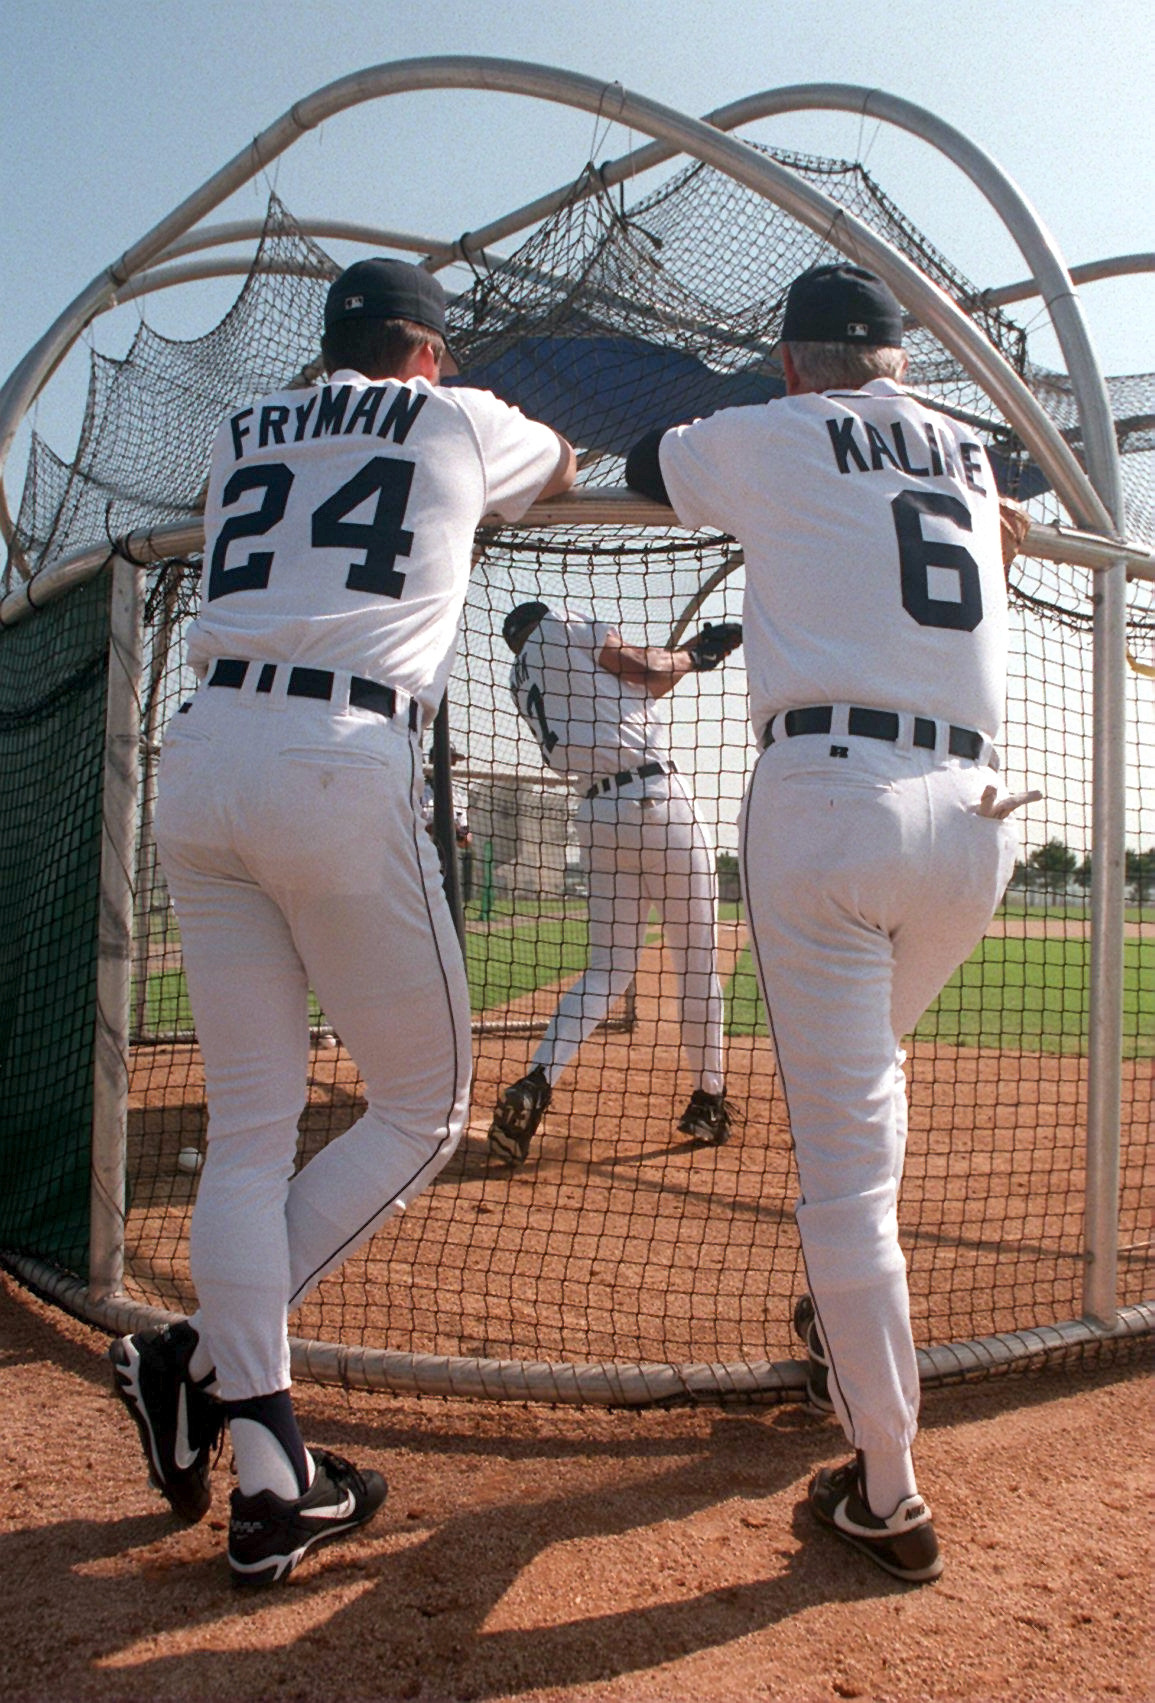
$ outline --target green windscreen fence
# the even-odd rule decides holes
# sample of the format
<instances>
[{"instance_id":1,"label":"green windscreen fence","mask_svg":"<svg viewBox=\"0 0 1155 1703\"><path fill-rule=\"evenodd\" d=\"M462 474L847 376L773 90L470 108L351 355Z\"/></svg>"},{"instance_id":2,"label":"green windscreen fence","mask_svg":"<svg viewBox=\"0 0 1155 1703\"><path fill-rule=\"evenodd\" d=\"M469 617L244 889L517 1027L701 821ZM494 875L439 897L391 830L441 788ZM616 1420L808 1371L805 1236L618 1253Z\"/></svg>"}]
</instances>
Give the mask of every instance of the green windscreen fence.
<instances>
[{"instance_id":1,"label":"green windscreen fence","mask_svg":"<svg viewBox=\"0 0 1155 1703\"><path fill-rule=\"evenodd\" d=\"M104 729L108 639L109 577L107 573L0 634L0 1249L33 1253L87 1277Z\"/></svg>"}]
</instances>

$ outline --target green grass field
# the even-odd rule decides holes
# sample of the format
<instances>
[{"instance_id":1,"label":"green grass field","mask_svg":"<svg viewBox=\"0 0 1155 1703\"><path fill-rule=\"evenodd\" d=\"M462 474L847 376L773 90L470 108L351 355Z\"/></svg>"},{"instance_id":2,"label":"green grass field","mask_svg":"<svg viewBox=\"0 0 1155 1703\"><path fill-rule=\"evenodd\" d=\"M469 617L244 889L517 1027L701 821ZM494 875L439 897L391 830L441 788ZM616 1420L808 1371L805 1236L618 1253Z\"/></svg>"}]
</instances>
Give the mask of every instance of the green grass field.
<instances>
[{"instance_id":1,"label":"green grass field","mask_svg":"<svg viewBox=\"0 0 1155 1703\"><path fill-rule=\"evenodd\" d=\"M473 1013L503 1006L540 986L574 978L585 968L588 946L588 932L583 910L580 916L539 920L535 915L518 919L508 914L484 930L466 932L466 965ZM146 1027L157 1034L192 1029L194 1025L183 971L171 970L149 977L145 1018ZM310 995L310 1022L316 1024L321 1014L315 1000Z\"/></svg>"},{"instance_id":2,"label":"green grass field","mask_svg":"<svg viewBox=\"0 0 1155 1703\"><path fill-rule=\"evenodd\" d=\"M958 971L917 1027L916 1038L973 1046L1059 1053L1085 1051L1089 1008L1089 942L1084 939L995 937L985 939L970 960ZM569 904L554 918L504 910L483 926L470 926L466 939L466 963L473 1013L502 1007L539 987L569 981L585 968L588 934L583 905ZM1127 940L1124 945L1124 1057L1155 1057L1155 941ZM173 970L149 977L146 1025L158 1034L194 1027L183 972ZM727 1034L766 1035L767 1029L747 948L725 989ZM311 999L310 1018L315 1023L321 1013Z\"/></svg>"},{"instance_id":3,"label":"green grass field","mask_svg":"<svg viewBox=\"0 0 1155 1703\"><path fill-rule=\"evenodd\" d=\"M193 1029L193 1022L185 978L183 970L154 973L148 979L145 1012L145 1028L157 1033ZM133 998L135 1004L136 990L134 985Z\"/></svg>"},{"instance_id":4,"label":"green grass field","mask_svg":"<svg viewBox=\"0 0 1155 1703\"><path fill-rule=\"evenodd\" d=\"M959 969L916 1028L916 1038L972 1046L1075 1054L1085 1050L1088 1024L1090 946L1086 940L992 937L985 939L970 960ZM1124 1057L1155 1057L1155 942L1127 940L1124 947ZM728 1034L767 1034L749 954L745 950L726 990Z\"/></svg>"},{"instance_id":5,"label":"green grass field","mask_svg":"<svg viewBox=\"0 0 1155 1703\"><path fill-rule=\"evenodd\" d=\"M585 967L588 948L588 929L583 910L582 916L551 918L507 918L480 931L466 933L466 964L472 1010L477 1013L505 1005L540 986L577 976Z\"/></svg>"}]
</instances>

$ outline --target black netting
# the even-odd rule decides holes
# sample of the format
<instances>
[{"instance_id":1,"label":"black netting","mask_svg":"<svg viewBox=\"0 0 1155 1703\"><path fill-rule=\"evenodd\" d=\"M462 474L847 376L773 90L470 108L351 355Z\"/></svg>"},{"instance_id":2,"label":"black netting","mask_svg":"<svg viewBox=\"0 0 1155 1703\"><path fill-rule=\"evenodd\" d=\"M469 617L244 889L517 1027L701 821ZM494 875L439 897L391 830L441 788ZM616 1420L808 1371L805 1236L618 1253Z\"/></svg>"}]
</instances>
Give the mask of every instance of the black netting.
<instances>
[{"instance_id":1,"label":"black netting","mask_svg":"<svg viewBox=\"0 0 1155 1703\"><path fill-rule=\"evenodd\" d=\"M791 1356L790 1305L802 1286L786 1115L753 977L736 874L734 821L751 757L741 656L671 695L671 745L716 852L720 973L724 979L727 1089L742 1121L726 1147L697 1149L674 1128L691 1086L674 1021L671 960L655 917L632 987L559 1082L531 1163L511 1177L490 1165L484 1139L498 1092L524 1071L559 995L586 962L589 911L568 789L552 780L509 700L501 621L513 601L539 597L593 610L634 642L663 643L686 623L738 617L744 576L729 540L666 530L578 527L483 531L449 698L453 742L466 756L452 778L467 798L472 841L460 864L477 1061L473 1121L457 1157L425 1195L314 1295L294 1328L321 1339L424 1353L552 1361L736 1362ZM929 1344L1073 1318L1081 1313L1089 955L1092 576L1025 558L1013 568L1013 651L1005 774L1048 795L1027 819L1025 858L988 939L924 1019L911 1042L912 1120L902 1212L918 1341ZM470 377L558 427L579 446L585 485L619 486L624 452L649 427L782 392L772 353L791 277L836 251L784 214L710 170L693 165L634 207L615 194L574 200L453 303L450 338ZM338 270L273 201L259 265L220 327L190 344L166 342L144 327L123 363L96 358L84 432L70 466L36 443L19 517L20 543L39 569L81 545L193 512L205 477L210 440L224 412L285 381L314 360L326 279ZM203 1080L174 920L150 838L158 737L191 682L181 665L183 633L195 605L196 563L151 572L146 635L129 1147L128 1286L139 1299L183 1309L191 1303L185 1247L195 1176L179 1155L204 1143ZM1155 845L1149 683L1138 672L1129 679L1127 923L1120 1302L1150 1293L1149 1192L1155 1016L1155 943L1143 849ZM928 245L858 165L779 155L897 244L978 320L1080 451L1068 381L1030 365L1024 332ZM308 1104L300 1124L304 1158L352 1123L363 1105L356 1067L316 1009ZM1112 379L1131 536L1152 541L1152 378ZM10 838L42 889L49 830L29 853L21 839L39 794L80 784L20 726L8 774L28 772ZM914 386L948 406L988 418L991 404L929 332L910 329ZM1056 519L1059 505L1011 432L994 418L984 432L1004 487L1028 498L1035 519ZM1155 603L1147 582L1129 589L1130 647L1138 663L1155 664ZM34 1059L40 1098L50 1102L59 1081L33 998L16 1055ZM15 897L0 919L0 963L27 926ZM74 745L90 749L104 690L95 677ZM79 1029L91 1017L76 966L63 972ZM46 628L44 615L1 637L5 682L13 642ZM17 1144L0 1155L21 1179L28 1152ZM59 1259L64 1242L46 1236L38 1250ZM89 894L96 864L75 879Z\"/></svg>"}]
</instances>

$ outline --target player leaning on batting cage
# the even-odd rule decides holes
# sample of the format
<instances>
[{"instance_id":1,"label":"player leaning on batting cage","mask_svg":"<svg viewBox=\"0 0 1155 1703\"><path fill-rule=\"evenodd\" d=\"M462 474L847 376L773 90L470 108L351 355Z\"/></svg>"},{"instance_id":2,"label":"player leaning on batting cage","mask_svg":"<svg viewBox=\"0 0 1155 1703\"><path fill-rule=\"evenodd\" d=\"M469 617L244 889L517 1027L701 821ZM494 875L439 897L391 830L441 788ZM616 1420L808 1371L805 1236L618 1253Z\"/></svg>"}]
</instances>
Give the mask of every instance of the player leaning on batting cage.
<instances>
[{"instance_id":1,"label":"player leaning on batting cage","mask_svg":"<svg viewBox=\"0 0 1155 1703\"><path fill-rule=\"evenodd\" d=\"M589 890L589 964L585 972L563 996L531 1061L529 1074L503 1090L488 1137L491 1154L510 1164L523 1163L560 1073L633 980L645 942L651 905L657 906L675 972L682 1043L695 1085L678 1128L701 1142L720 1145L730 1134L730 1109L725 1102L722 1051L723 1005L716 969L716 882L713 853L696 816L692 798L669 755L667 726L655 703L690 672L714 669L742 640L737 624L708 628L679 649L630 646L613 626L584 614L529 601L514 608L504 621L503 636L516 657L509 681L512 695L551 769L571 775L579 801L575 818Z\"/></svg>"},{"instance_id":2,"label":"player leaning on batting cage","mask_svg":"<svg viewBox=\"0 0 1155 1703\"><path fill-rule=\"evenodd\" d=\"M310 1546L364 1523L385 1497L382 1477L303 1444L291 1404L287 1316L322 1279L433 1179L460 1140L470 1087L470 1012L462 957L421 813L421 738L443 695L459 632L476 525L485 512L517 519L536 497L569 487L574 454L564 439L483 391L437 386L446 364L443 290L427 272L396 260L366 259L347 269L328 291L322 351L328 382L271 395L230 415L215 439L208 491L202 605L188 648L199 689L165 731L155 827L181 930L184 962L206 1077L209 1141L190 1232L190 1268L200 1306L190 1321L124 1338L111 1348L117 1389L139 1427L153 1480L186 1521L208 1511L211 1452L227 1420L240 1484L232 1496L228 1556L235 1580L263 1584L286 1577ZM299 1116L305 1102L310 987L359 1066L369 1107L363 1117L293 1176Z\"/></svg>"},{"instance_id":3,"label":"player leaning on batting cage","mask_svg":"<svg viewBox=\"0 0 1155 1703\"><path fill-rule=\"evenodd\" d=\"M741 863L749 932L788 1107L800 1186L797 1219L816 1326L809 1334L816 1384L825 1374L830 1398L856 1453L843 1468L819 1471L808 1489L814 1515L901 1580L934 1580L942 1566L930 1512L918 1492L911 1452L917 1426L919 1383L896 1210L908 1121L901 1041L984 934L1013 869L1018 838L992 782L1005 699L1007 612L1000 502L989 460L972 432L904 391L901 309L889 289L869 272L844 264L813 268L790 287L781 338L787 396L766 405L730 409L641 441L626 462L629 484L670 504L684 526L714 527L739 539L747 557L743 626L753 728L760 748L740 815Z\"/></svg>"}]
</instances>

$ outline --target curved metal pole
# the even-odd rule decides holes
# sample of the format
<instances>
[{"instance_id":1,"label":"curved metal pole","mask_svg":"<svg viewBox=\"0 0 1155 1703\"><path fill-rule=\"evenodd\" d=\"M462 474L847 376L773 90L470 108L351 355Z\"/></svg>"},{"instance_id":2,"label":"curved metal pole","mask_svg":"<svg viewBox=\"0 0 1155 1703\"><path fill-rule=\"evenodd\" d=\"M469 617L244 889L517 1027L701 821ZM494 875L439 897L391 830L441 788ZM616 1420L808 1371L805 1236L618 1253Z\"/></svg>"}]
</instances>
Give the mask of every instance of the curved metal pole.
<instances>
[{"instance_id":1,"label":"curved metal pole","mask_svg":"<svg viewBox=\"0 0 1155 1703\"><path fill-rule=\"evenodd\" d=\"M1070 268L1070 278L1075 285L1144 272L1155 271L1155 251L1107 258ZM1038 296L1040 292L1038 281L1033 278L1015 283L984 290L979 299L983 305L1001 306Z\"/></svg>"},{"instance_id":2,"label":"curved metal pole","mask_svg":"<svg viewBox=\"0 0 1155 1703\"><path fill-rule=\"evenodd\" d=\"M1043 294L1076 391L1076 404L1091 417L1083 422L1092 479L1118 525L1121 521L1121 495L1110 406L1073 289L1074 273L1068 273L1054 243L1029 202L991 159L958 131L919 106L879 90L851 85L813 84L763 91L711 111L702 121L724 132L763 118L800 110L823 109L857 113L900 126L939 150L966 174L994 207L1036 273L1025 294ZM459 241L458 250L464 257L550 213L568 199L626 180L671 158L675 150L661 143L651 143L585 174L586 184L580 179L470 234ZM1078 268L1080 278L1095 278L1147 268L1155 257L1137 255ZM979 299L992 303L998 293L987 291ZM1113 495L1104 487L1118 486Z\"/></svg>"},{"instance_id":3,"label":"curved metal pole","mask_svg":"<svg viewBox=\"0 0 1155 1703\"><path fill-rule=\"evenodd\" d=\"M274 260L257 263L257 256L215 256L194 260L185 260L176 264L152 267L132 279L118 290L116 305L168 288L187 283L205 281L228 276L249 276L255 271L275 275L324 278L330 275L320 262L301 265L295 262Z\"/></svg>"},{"instance_id":4,"label":"curved metal pole","mask_svg":"<svg viewBox=\"0 0 1155 1703\"><path fill-rule=\"evenodd\" d=\"M518 232L577 196L590 195L672 158L678 150L657 141L613 161L473 233L452 241L344 221L323 219L299 221L304 234L381 245L424 254L435 271L461 258L495 261L482 244ZM802 86L755 95L707 113L704 122L722 129L807 106L816 91L828 91L828 85ZM166 286L229 274L246 274L252 267L231 259L214 268L176 269L144 274L116 292L98 312ZM188 233L169 244L159 258L167 261L212 247L261 239L264 222L246 219ZM1070 269L1072 284L1155 269L1155 254L1139 253L1100 260ZM869 97L878 109L873 116L891 116L881 111L882 101L908 110L905 126L929 141L925 125L911 121L916 114L969 149L965 139L920 109L873 91L846 88L846 110L863 110L863 97ZM983 304L1001 305L1040 294L1038 279L982 291L979 299ZM965 169L965 162L952 148L951 157Z\"/></svg>"},{"instance_id":5,"label":"curved metal pole","mask_svg":"<svg viewBox=\"0 0 1155 1703\"><path fill-rule=\"evenodd\" d=\"M300 219L293 215L293 223L305 236L329 238L424 253L448 265L457 257L456 241L419 235L366 224L325 218ZM167 262L204 249L242 242L259 242L266 233L265 220L239 220L190 231L170 244L151 264Z\"/></svg>"},{"instance_id":6,"label":"curved metal pole","mask_svg":"<svg viewBox=\"0 0 1155 1703\"><path fill-rule=\"evenodd\" d=\"M745 553L739 548L734 548L700 585L682 610L674 624L666 641L666 648L675 649L689 626L714 590L734 571L745 564Z\"/></svg>"},{"instance_id":7,"label":"curved metal pole","mask_svg":"<svg viewBox=\"0 0 1155 1703\"><path fill-rule=\"evenodd\" d=\"M601 525L668 528L675 524L670 510L625 488L580 488L533 505L512 530ZM1123 557L1131 577L1155 582L1155 553L1139 546L1121 546L1114 540L1063 525L1031 525L1020 554L1093 570L1099 579ZM55 562L35 577L0 598L0 628L15 625L94 576L110 561L110 546L105 540ZM201 553L204 541L203 520L199 517L131 534L119 541L119 550L140 566ZM737 551L727 561L725 573L737 566L743 557ZM712 576L706 588L711 591L726 573Z\"/></svg>"},{"instance_id":8,"label":"curved metal pole","mask_svg":"<svg viewBox=\"0 0 1155 1703\"><path fill-rule=\"evenodd\" d=\"M85 303L82 323L41 373L34 393L26 398L25 413L84 329L98 316L126 302L163 288L229 275L248 275L253 269L253 261L230 258L213 263L207 262L185 268L173 266L164 271L150 269L135 275L112 291L103 290ZM435 257L441 266L453 264L457 245L452 241L340 220L319 219L297 222L303 234L384 246ZM246 220L190 232L173 242L152 262L153 267L207 249L244 241L259 242L265 230L264 221ZM11 522L3 523L7 510L0 484L0 530L7 539L11 537ZM2 399L25 366L23 360L0 389ZM298 268L267 266L265 270L297 273ZM491 263L495 258L485 254L480 257Z\"/></svg>"},{"instance_id":9,"label":"curved metal pole","mask_svg":"<svg viewBox=\"0 0 1155 1703\"><path fill-rule=\"evenodd\" d=\"M228 276L248 276L255 270L272 274L325 277L329 275L320 264L301 266L290 262L257 261L257 256L228 256L166 264L179 256L235 242L259 239L264 225L247 221L232 227L220 226L205 232L205 241L196 240L198 234L166 251L159 262L132 278L95 309L86 324L126 302L166 288ZM428 256L431 252L441 257L443 265L453 264L454 245L414 234L331 221L298 222L302 233L307 237L324 236L400 249ZM40 394L56 366L42 375L36 395ZM502 258L484 252L483 259L492 264L502 264Z\"/></svg>"},{"instance_id":10,"label":"curved metal pole","mask_svg":"<svg viewBox=\"0 0 1155 1703\"><path fill-rule=\"evenodd\" d=\"M1122 493L1109 403L1070 276L1055 244L1029 201L987 154L956 129L915 104L877 89L850 85L812 84L767 91L730 104L713 116L714 123L727 128L802 108L840 111L889 122L935 147L968 176L999 214L1024 255L1039 286L1065 358L1082 420L1089 472L1093 482L1117 526L1122 518Z\"/></svg>"},{"instance_id":11,"label":"curved metal pole","mask_svg":"<svg viewBox=\"0 0 1155 1703\"><path fill-rule=\"evenodd\" d=\"M776 203L847 255L870 262L909 310L931 328L1010 419L1076 522L1106 533L1116 530L1124 512L1117 452L1107 396L1066 268L1030 205L980 149L924 110L878 91L821 84L756 96L725 109L728 125L790 109L827 107L887 119L934 143L969 174L1004 217L1038 280L1067 362L1082 423L1090 484L1054 426L1013 370L952 301L892 246L797 175L712 127L624 89L576 74L502 59L416 59L367 69L326 86L293 107L157 225L77 297L18 366L0 392L0 480L18 426L32 398L86 324L114 298L118 288L142 271L205 214L260 171L303 133L336 112L382 95L425 88L470 87L532 96L594 112L673 144ZM1089 1090L1088 1133L1110 1126L1112 1094L1110 1057L1113 1041L1121 1040L1125 567L1122 555L1096 587L1095 868L1092 890L1092 1072L1103 1079ZM1113 1211L1106 1174L1095 1184L1089 1176L1088 1218L1106 1227ZM1090 1282L1100 1301L1114 1285L1105 1270ZM1116 1016L1098 992L1110 988L1118 994ZM2 518L9 537L12 528L5 507Z\"/></svg>"},{"instance_id":12,"label":"curved metal pole","mask_svg":"<svg viewBox=\"0 0 1155 1703\"><path fill-rule=\"evenodd\" d=\"M319 262L300 264L286 260L271 260L257 256L219 256L187 260L169 266L167 253L163 258L164 263L149 268L122 286L110 308L160 290L191 282L205 281L227 276L250 276L253 272L301 277L327 278L331 273ZM375 232L367 240L392 247L424 254L428 252L427 240L398 233ZM304 235L324 234L302 226Z\"/></svg>"},{"instance_id":13,"label":"curved metal pole","mask_svg":"<svg viewBox=\"0 0 1155 1703\"><path fill-rule=\"evenodd\" d=\"M304 132L345 108L391 93L462 87L526 95L587 110L678 146L777 203L846 254L869 261L912 313L932 328L1014 424L1077 523L1102 531L1111 531L1111 519L1058 432L1019 377L970 320L908 260L865 225L786 168L708 125L613 84L545 66L484 58L428 58L372 67L330 84L295 105L128 250L64 312L13 373L0 394L0 477L26 403L78 334L123 283L141 271L197 221L266 166ZM830 104L842 104L845 93L835 87Z\"/></svg>"}]
</instances>

